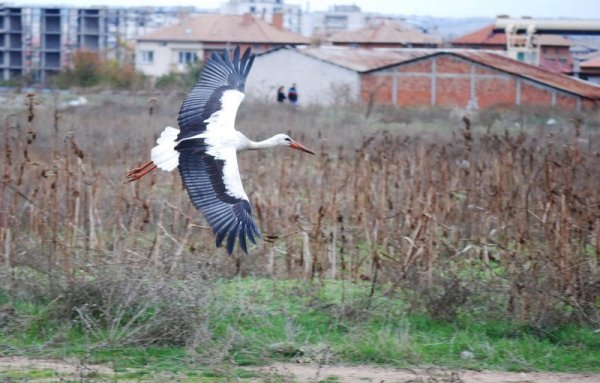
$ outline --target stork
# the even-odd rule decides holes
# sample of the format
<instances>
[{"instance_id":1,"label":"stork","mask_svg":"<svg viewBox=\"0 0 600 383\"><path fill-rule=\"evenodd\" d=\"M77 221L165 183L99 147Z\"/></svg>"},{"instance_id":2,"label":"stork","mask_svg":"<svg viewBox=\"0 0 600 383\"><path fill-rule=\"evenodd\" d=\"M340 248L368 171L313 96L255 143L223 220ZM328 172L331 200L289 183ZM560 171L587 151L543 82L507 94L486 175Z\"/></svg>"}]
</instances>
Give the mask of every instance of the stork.
<instances>
[{"instance_id":1,"label":"stork","mask_svg":"<svg viewBox=\"0 0 600 383\"><path fill-rule=\"evenodd\" d=\"M182 104L177 118L179 129L167 126L157 140L157 145L151 150L151 161L127 173L129 182L138 180L157 168L166 171L171 171L178 167L183 184L194 206L201 211L211 227L216 238L216 246L220 247L225 239L227 252L231 255L237 238L242 252L247 253L247 238L256 245L256 239L261 237L260 232L252 216L251 206L242 184L236 155L238 151L263 149L278 146L285 146L312 154L314 152L285 134L277 134L263 141L252 141L234 127L237 110L244 97L245 82L254 60L248 47L241 58L239 45L235 50L232 59L227 49L222 56L215 53L206 62L198 81L187 95Z\"/></svg>"}]
</instances>

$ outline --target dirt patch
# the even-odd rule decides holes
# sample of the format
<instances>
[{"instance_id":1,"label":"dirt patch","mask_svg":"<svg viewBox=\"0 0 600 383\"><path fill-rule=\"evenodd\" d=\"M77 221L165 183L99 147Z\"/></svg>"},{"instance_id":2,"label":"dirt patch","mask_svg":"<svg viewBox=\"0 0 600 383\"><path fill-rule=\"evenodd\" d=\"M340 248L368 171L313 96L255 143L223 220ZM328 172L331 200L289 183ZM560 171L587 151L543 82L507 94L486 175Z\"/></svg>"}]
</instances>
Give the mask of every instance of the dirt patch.
<instances>
[{"instance_id":1,"label":"dirt patch","mask_svg":"<svg viewBox=\"0 0 600 383\"><path fill-rule=\"evenodd\" d=\"M20 371L24 372L45 370L52 371L58 375L65 375L75 377L86 377L91 375L104 374L110 374L115 373L113 369L107 366L87 364L78 359L34 359L23 357L18 357L12 356L10 357L0 357L0 372L5 371Z\"/></svg>"},{"instance_id":2,"label":"dirt patch","mask_svg":"<svg viewBox=\"0 0 600 383\"><path fill-rule=\"evenodd\" d=\"M336 365L321 366L306 364L282 363L277 363L265 367L247 368L265 376L276 376L290 382L311 383L320 381L342 383L460 383L600 383L600 374L527 373L519 373L488 371L455 371L440 369L400 369L360 365L356 366ZM105 365L84 364L80 359L34 359L23 357L0 357L0 379L3 372L18 371L25 373L29 371L53 371L57 378L75 378L84 381L96 381L87 379L102 376L113 376L115 373L113 369ZM171 382L173 377L155 376L136 381ZM55 379L39 378L32 377L26 381L56 381ZM255 382L265 381L262 379Z\"/></svg>"},{"instance_id":3,"label":"dirt patch","mask_svg":"<svg viewBox=\"0 0 600 383\"><path fill-rule=\"evenodd\" d=\"M441 383L600 383L600 374L573 374L551 373L521 373L486 371L455 371L439 369L399 369L369 366L321 366L285 363L278 363L274 365L253 369L258 372L274 374L285 377L292 381L303 382L312 382L325 381L345 383L366 383L370 382L381 383L428 383L432 382Z\"/></svg>"}]
</instances>

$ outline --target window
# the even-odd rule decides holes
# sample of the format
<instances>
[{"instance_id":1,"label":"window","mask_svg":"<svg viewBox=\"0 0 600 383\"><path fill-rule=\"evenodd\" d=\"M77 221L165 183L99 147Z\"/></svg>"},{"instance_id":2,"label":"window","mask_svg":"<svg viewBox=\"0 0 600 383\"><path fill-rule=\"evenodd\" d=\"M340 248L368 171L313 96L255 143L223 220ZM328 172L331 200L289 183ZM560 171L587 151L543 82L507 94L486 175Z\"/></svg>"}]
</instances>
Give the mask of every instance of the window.
<instances>
[{"instance_id":1,"label":"window","mask_svg":"<svg viewBox=\"0 0 600 383\"><path fill-rule=\"evenodd\" d=\"M198 58L196 52L188 51L180 51L179 54L179 64L192 64L197 62Z\"/></svg>"},{"instance_id":2,"label":"window","mask_svg":"<svg viewBox=\"0 0 600 383\"><path fill-rule=\"evenodd\" d=\"M152 64L154 61L154 52L152 51L147 50L143 50L139 53L141 53L141 62L145 64Z\"/></svg>"},{"instance_id":3,"label":"window","mask_svg":"<svg viewBox=\"0 0 600 383\"><path fill-rule=\"evenodd\" d=\"M204 50L204 56L205 58L209 58L212 57L213 54L217 54L223 56L221 55L225 54L225 49L208 49Z\"/></svg>"},{"instance_id":4,"label":"window","mask_svg":"<svg viewBox=\"0 0 600 383\"><path fill-rule=\"evenodd\" d=\"M326 15L324 21L325 27L328 29L346 29L348 24L348 17L344 15Z\"/></svg>"}]
</instances>

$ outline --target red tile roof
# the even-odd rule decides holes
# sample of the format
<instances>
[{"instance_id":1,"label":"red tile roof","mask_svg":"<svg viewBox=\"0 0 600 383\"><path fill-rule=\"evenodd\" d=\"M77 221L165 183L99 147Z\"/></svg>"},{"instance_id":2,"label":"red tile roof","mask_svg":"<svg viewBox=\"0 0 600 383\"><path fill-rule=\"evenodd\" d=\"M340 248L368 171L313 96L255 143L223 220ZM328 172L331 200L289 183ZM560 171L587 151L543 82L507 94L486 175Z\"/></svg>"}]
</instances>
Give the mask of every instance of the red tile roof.
<instances>
[{"instance_id":1,"label":"red tile roof","mask_svg":"<svg viewBox=\"0 0 600 383\"><path fill-rule=\"evenodd\" d=\"M447 52L467 59L520 77L529 79L545 85L588 98L600 100L600 87L593 85L588 82L565 75L549 71L536 66L530 65L490 51L468 50L459 50L455 52Z\"/></svg>"},{"instance_id":2,"label":"red tile roof","mask_svg":"<svg viewBox=\"0 0 600 383\"><path fill-rule=\"evenodd\" d=\"M494 25L492 24L482 28L473 32L466 34L455 39L452 42L453 45L485 45L506 46L507 41L505 33L494 33Z\"/></svg>"},{"instance_id":3,"label":"red tile roof","mask_svg":"<svg viewBox=\"0 0 600 383\"><path fill-rule=\"evenodd\" d=\"M439 37L423 33L405 24L392 20L379 20L363 28L347 31L336 32L325 40L332 43L379 44L395 44L407 46L416 44L425 45L438 45L442 42Z\"/></svg>"},{"instance_id":4,"label":"red tile roof","mask_svg":"<svg viewBox=\"0 0 600 383\"><path fill-rule=\"evenodd\" d=\"M580 65L581 68L589 68L600 69L600 56L583 62Z\"/></svg>"},{"instance_id":5,"label":"red tile roof","mask_svg":"<svg viewBox=\"0 0 600 383\"><path fill-rule=\"evenodd\" d=\"M205 14L187 18L178 24L160 29L139 37L136 41L175 41L200 42L258 43L287 44L293 45L310 43L309 39L286 30L281 30L262 20L255 18L248 14L244 15Z\"/></svg>"},{"instance_id":6,"label":"red tile roof","mask_svg":"<svg viewBox=\"0 0 600 383\"><path fill-rule=\"evenodd\" d=\"M497 47L506 47L507 41L506 34L503 32L494 32L495 26L492 24L485 27L457 38L452 41L453 45L461 46L468 45L492 46ZM534 35L535 43L541 46L571 46L571 41L564 37L557 35Z\"/></svg>"}]
</instances>

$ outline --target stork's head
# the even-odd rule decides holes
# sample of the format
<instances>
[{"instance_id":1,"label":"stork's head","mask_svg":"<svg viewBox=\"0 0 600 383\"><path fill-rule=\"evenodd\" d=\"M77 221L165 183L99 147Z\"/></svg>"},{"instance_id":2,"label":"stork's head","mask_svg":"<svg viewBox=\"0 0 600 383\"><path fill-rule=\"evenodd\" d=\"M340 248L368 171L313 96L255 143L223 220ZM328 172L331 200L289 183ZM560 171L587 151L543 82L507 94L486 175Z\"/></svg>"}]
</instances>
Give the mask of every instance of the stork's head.
<instances>
[{"instance_id":1,"label":"stork's head","mask_svg":"<svg viewBox=\"0 0 600 383\"><path fill-rule=\"evenodd\" d=\"M315 154L314 152L306 147L300 143L291 139L288 135L284 134L279 134L274 137L277 140L277 144L283 146L287 146L291 148L303 151L310 154Z\"/></svg>"}]
</instances>

